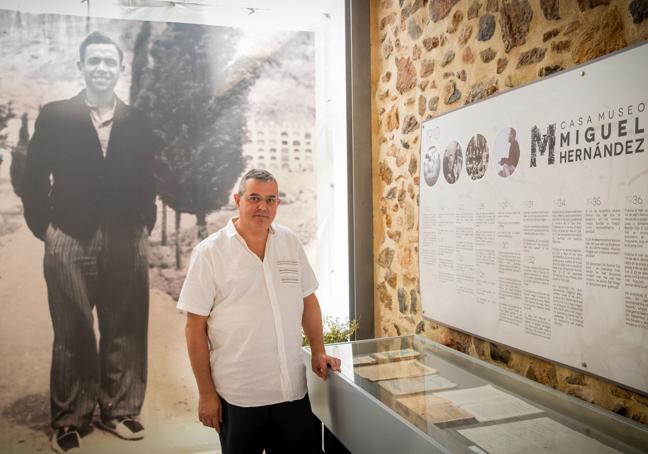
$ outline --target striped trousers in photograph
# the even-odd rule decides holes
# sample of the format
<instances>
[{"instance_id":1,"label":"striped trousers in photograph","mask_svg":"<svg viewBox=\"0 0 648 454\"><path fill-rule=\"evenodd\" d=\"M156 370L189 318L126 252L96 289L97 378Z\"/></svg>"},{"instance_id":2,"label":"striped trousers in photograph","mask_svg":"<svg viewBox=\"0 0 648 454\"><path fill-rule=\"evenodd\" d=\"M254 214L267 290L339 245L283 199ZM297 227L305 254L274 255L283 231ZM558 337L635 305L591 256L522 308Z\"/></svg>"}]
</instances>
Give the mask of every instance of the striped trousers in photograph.
<instances>
[{"instance_id":1,"label":"striped trousers in photograph","mask_svg":"<svg viewBox=\"0 0 648 454\"><path fill-rule=\"evenodd\" d=\"M50 382L52 428L74 425L83 429L91 424L95 407L99 403L102 419L108 419L120 416L138 416L143 403L147 376L147 338L149 297L148 278L148 238L144 227L128 230L116 228L100 228L90 240L79 240L50 225L45 236L44 274L47 285L49 306L54 332ZM94 332L93 308L96 309L99 335L98 344Z\"/></svg>"}]
</instances>

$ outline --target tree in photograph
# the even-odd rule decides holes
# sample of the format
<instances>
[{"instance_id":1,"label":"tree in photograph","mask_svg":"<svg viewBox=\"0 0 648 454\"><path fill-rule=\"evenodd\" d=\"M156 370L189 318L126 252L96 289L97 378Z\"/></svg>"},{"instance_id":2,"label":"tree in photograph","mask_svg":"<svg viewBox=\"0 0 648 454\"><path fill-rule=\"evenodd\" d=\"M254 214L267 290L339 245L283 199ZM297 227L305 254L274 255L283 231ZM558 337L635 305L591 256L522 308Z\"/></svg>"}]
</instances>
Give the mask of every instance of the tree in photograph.
<instances>
[{"instance_id":1,"label":"tree in photograph","mask_svg":"<svg viewBox=\"0 0 648 454\"><path fill-rule=\"evenodd\" d=\"M135 106L147 112L154 129L165 143L156 160L156 174L159 195L163 202L179 213L188 213L196 215L199 239L206 236L206 216L226 203L232 189L244 168L242 146L246 138L246 119L248 91L256 76L251 72L234 83L227 80L227 69L234 59L240 32L231 28L171 23L153 40L150 50L150 65L139 78L140 87L132 100Z\"/></svg>"},{"instance_id":2,"label":"tree in photograph","mask_svg":"<svg viewBox=\"0 0 648 454\"><path fill-rule=\"evenodd\" d=\"M130 104L143 110L147 110L145 105L143 105L143 97L140 95L142 87L148 73L150 39L152 31L152 27L151 22L145 21L142 24L134 43L133 54L133 58L131 68L131 84L129 92Z\"/></svg>"},{"instance_id":3,"label":"tree in photograph","mask_svg":"<svg viewBox=\"0 0 648 454\"><path fill-rule=\"evenodd\" d=\"M0 103L0 147L5 149L6 145L7 134L1 134L7 128L9 120L15 117L15 113L13 111L11 102L4 104Z\"/></svg>"},{"instance_id":4,"label":"tree in photograph","mask_svg":"<svg viewBox=\"0 0 648 454\"><path fill-rule=\"evenodd\" d=\"M146 21L142 23L140 30L136 38L133 51L133 59L131 67L131 83L129 95L131 105L145 112L150 112L150 106L148 101L151 94L141 89L149 83L150 71L149 65L150 59L149 53L152 30L151 22ZM168 224L167 219L167 206L163 200L162 205L161 234L161 245L166 246L168 242L167 228Z\"/></svg>"},{"instance_id":5,"label":"tree in photograph","mask_svg":"<svg viewBox=\"0 0 648 454\"><path fill-rule=\"evenodd\" d=\"M28 126L28 116L26 112L21 117L21 126L19 132L19 138L17 143L11 153L12 159L10 169L11 184L15 193L18 197L22 197L22 179L26 162L27 152L30 136Z\"/></svg>"},{"instance_id":6,"label":"tree in photograph","mask_svg":"<svg viewBox=\"0 0 648 454\"><path fill-rule=\"evenodd\" d=\"M6 149L6 144L7 134L2 134L3 130L5 130L8 125L9 120L15 117L12 107L11 102L4 104L0 104L0 149ZM0 166L2 163L4 155L0 154Z\"/></svg>"}]
</instances>

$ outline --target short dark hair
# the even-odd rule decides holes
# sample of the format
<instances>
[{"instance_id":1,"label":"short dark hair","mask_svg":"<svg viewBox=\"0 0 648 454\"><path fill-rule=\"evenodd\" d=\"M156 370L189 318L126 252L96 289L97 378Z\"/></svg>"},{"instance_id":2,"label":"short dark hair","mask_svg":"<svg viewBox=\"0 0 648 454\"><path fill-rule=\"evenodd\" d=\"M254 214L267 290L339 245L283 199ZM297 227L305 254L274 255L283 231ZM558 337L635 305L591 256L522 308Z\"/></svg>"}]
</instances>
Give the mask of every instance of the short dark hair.
<instances>
[{"instance_id":1,"label":"short dark hair","mask_svg":"<svg viewBox=\"0 0 648 454\"><path fill-rule=\"evenodd\" d=\"M106 35L100 32L96 31L89 34L82 42L79 48L80 61L83 63L85 55L86 49L89 45L94 44L109 44L115 46L118 52L119 56L120 63L124 62L123 61L123 51L119 46L113 39Z\"/></svg>"},{"instance_id":2,"label":"short dark hair","mask_svg":"<svg viewBox=\"0 0 648 454\"><path fill-rule=\"evenodd\" d=\"M239 189L238 191L239 195L243 195L246 188L246 184L247 180L253 179L262 181L267 182L274 182L278 184L276 179L271 173L266 170L260 169L251 169L242 176L239 185Z\"/></svg>"}]
</instances>

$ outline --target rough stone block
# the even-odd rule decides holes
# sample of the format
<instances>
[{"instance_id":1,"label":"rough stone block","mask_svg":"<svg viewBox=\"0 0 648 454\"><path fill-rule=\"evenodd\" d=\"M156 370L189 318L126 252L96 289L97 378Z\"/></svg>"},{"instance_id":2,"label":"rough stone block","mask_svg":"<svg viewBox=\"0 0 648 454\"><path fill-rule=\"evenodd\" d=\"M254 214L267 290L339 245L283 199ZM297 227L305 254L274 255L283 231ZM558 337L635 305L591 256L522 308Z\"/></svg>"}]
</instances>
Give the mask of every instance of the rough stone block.
<instances>
[{"instance_id":1,"label":"rough stone block","mask_svg":"<svg viewBox=\"0 0 648 454\"><path fill-rule=\"evenodd\" d=\"M533 12L527 0L513 0L509 1L505 1L502 5L500 18L501 22L502 36L504 43L506 52L508 52L513 48L525 43L529 30L530 23L533 16Z\"/></svg>"},{"instance_id":2,"label":"rough stone block","mask_svg":"<svg viewBox=\"0 0 648 454\"><path fill-rule=\"evenodd\" d=\"M517 66L518 68L522 66L530 65L541 61L544 59L546 52L547 48L534 48L521 54L519 58Z\"/></svg>"},{"instance_id":3,"label":"rough stone block","mask_svg":"<svg viewBox=\"0 0 648 454\"><path fill-rule=\"evenodd\" d=\"M447 28L447 33L451 34L456 32L459 26L459 25L463 19L463 14L460 10L456 10L453 15L451 20Z\"/></svg>"},{"instance_id":4,"label":"rough stone block","mask_svg":"<svg viewBox=\"0 0 648 454\"><path fill-rule=\"evenodd\" d=\"M466 47L463 52L462 55L462 62L466 64L470 64L474 63L475 59L474 53L470 47Z\"/></svg>"},{"instance_id":5,"label":"rough stone block","mask_svg":"<svg viewBox=\"0 0 648 454\"><path fill-rule=\"evenodd\" d=\"M387 270L384 277L386 283L391 287L395 289L397 285L397 274L390 270Z\"/></svg>"},{"instance_id":6,"label":"rough stone block","mask_svg":"<svg viewBox=\"0 0 648 454\"><path fill-rule=\"evenodd\" d=\"M571 47L571 41L569 40L563 40L561 41L556 41L551 43L551 48L553 52L558 53L562 53L568 51Z\"/></svg>"},{"instance_id":7,"label":"rough stone block","mask_svg":"<svg viewBox=\"0 0 648 454\"><path fill-rule=\"evenodd\" d=\"M398 288L397 293L397 297L399 305L399 310L403 315L407 312L406 291L402 288Z\"/></svg>"},{"instance_id":8,"label":"rough stone block","mask_svg":"<svg viewBox=\"0 0 648 454\"><path fill-rule=\"evenodd\" d=\"M421 58L421 49L416 43L413 47L412 52L412 60L415 61Z\"/></svg>"},{"instance_id":9,"label":"rough stone block","mask_svg":"<svg viewBox=\"0 0 648 454\"><path fill-rule=\"evenodd\" d=\"M384 30L387 26L392 25L393 25L395 21L396 13L392 13L388 15L381 19L380 24L380 30Z\"/></svg>"},{"instance_id":10,"label":"rough stone block","mask_svg":"<svg viewBox=\"0 0 648 454\"><path fill-rule=\"evenodd\" d=\"M408 21L408 23L407 27L408 33L411 39L415 41L422 35L422 31L421 27L417 24L415 17L410 17Z\"/></svg>"},{"instance_id":11,"label":"rough stone block","mask_svg":"<svg viewBox=\"0 0 648 454\"><path fill-rule=\"evenodd\" d=\"M393 45L390 39L388 39L383 45L382 49L383 51L383 55L385 60L389 59L390 56L393 51Z\"/></svg>"},{"instance_id":12,"label":"rough stone block","mask_svg":"<svg viewBox=\"0 0 648 454\"><path fill-rule=\"evenodd\" d=\"M396 58L397 74L396 89L402 94L414 88L417 83L417 76L416 69L410 58Z\"/></svg>"},{"instance_id":13,"label":"rough stone block","mask_svg":"<svg viewBox=\"0 0 648 454\"><path fill-rule=\"evenodd\" d=\"M396 196L397 192L397 188L395 187L391 187L385 195L384 198L389 200L390 199L394 199Z\"/></svg>"},{"instance_id":14,"label":"rough stone block","mask_svg":"<svg viewBox=\"0 0 648 454\"><path fill-rule=\"evenodd\" d=\"M427 102L425 96L421 95L419 96L418 107L418 111L419 117L421 117L425 114Z\"/></svg>"},{"instance_id":15,"label":"rough stone block","mask_svg":"<svg viewBox=\"0 0 648 454\"><path fill-rule=\"evenodd\" d=\"M399 114L397 106L393 105L388 113L387 118L387 131L391 131L396 130L399 128L400 121L399 123Z\"/></svg>"},{"instance_id":16,"label":"rough stone block","mask_svg":"<svg viewBox=\"0 0 648 454\"><path fill-rule=\"evenodd\" d=\"M430 0L429 5L429 11L430 17L433 22L437 22L442 19L446 17L450 12L453 7L459 0Z\"/></svg>"},{"instance_id":17,"label":"rough stone block","mask_svg":"<svg viewBox=\"0 0 648 454\"><path fill-rule=\"evenodd\" d=\"M468 24L463 27L463 28L458 38L458 42L460 45L464 45L467 43L471 36L473 31L473 26Z\"/></svg>"},{"instance_id":18,"label":"rough stone block","mask_svg":"<svg viewBox=\"0 0 648 454\"><path fill-rule=\"evenodd\" d=\"M387 247L389 248L384 248L380 253L378 259L378 265L384 268L388 268L390 267L394 257L395 252L394 249Z\"/></svg>"},{"instance_id":19,"label":"rough stone block","mask_svg":"<svg viewBox=\"0 0 648 454\"><path fill-rule=\"evenodd\" d=\"M418 168L418 162L416 157L412 156L410 160L410 161L408 169L409 174L413 176L416 175ZM409 221L408 224L412 224Z\"/></svg>"},{"instance_id":20,"label":"rough stone block","mask_svg":"<svg viewBox=\"0 0 648 454\"><path fill-rule=\"evenodd\" d=\"M406 116L403 122L402 131L401 129L402 134L408 134L418 129L419 125L419 122L417 121L415 116L410 114Z\"/></svg>"},{"instance_id":21,"label":"rough stone block","mask_svg":"<svg viewBox=\"0 0 648 454\"><path fill-rule=\"evenodd\" d=\"M419 77L423 78L427 77L433 73L434 69L434 60L430 59L423 59L421 62L421 76Z\"/></svg>"},{"instance_id":22,"label":"rough stone block","mask_svg":"<svg viewBox=\"0 0 648 454\"><path fill-rule=\"evenodd\" d=\"M410 313L412 314L416 314L417 310L417 302L418 304L417 292L413 289L411 290L410 291Z\"/></svg>"},{"instance_id":23,"label":"rough stone block","mask_svg":"<svg viewBox=\"0 0 648 454\"><path fill-rule=\"evenodd\" d=\"M448 50L444 55L441 62L441 66L444 67L454 60L455 54L453 50Z\"/></svg>"},{"instance_id":24,"label":"rough stone block","mask_svg":"<svg viewBox=\"0 0 648 454\"><path fill-rule=\"evenodd\" d=\"M496 25L496 21L494 16L490 14L481 17L479 23L479 27L477 35L477 40L482 41L486 41L491 39L494 33Z\"/></svg>"},{"instance_id":25,"label":"rough stone block","mask_svg":"<svg viewBox=\"0 0 648 454\"><path fill-rule=\"evenodd\" d=\"M423 45L426 50L429 51L439 46L439 38L437 37L432 37L430 38L425 38L423 41Z\"/></svg>"},{"instance_id":26,"label":"rough stone block","mask_svg":"<svg viewBox=\"0 0 648 454\"><path fill-rule=\"evenodd\" d=\"M423 0L416 0L413 2L401 9L401 15L406 18L414 14L420 9L424 6L425 1ZM401 1L401 5L402 7L402 3Z\"/></svg>"},{"instance_id":27,"label":"rough stone block","mask_svg":"<svg viewBox=\"0 0 648 454\"><path fill-rule=\"evenodd\" d=\"M468 19L472 19L478 16L481 5L479 1L478 0L474 0L467 12L467 17Z\"/></svg>"},{"instance_id":28,"label":"rough stone block","mask_svg":"<svg viewBox=\"0 0 648 454\"><path fill-rule=\"evenodd\" d=\"M432 98L431 97L428 103L428 110L432 111L436 111L438 106L439 97L437 96L436 96Z\"/></svg>"},{"instance_id":29,"label":"rough stone block","mask_svg":"<svg viewBox=\"0 0 648 454\"><path fill-rule=\"evenodd\" d=\"M502 363L507 364L511 359L511 352L503 348L496 345L497 344L490 343L490 357L493 361Z\"/></svg>"},{"instance_id":30,"label":"rough stone block","mask_svg":"<svg viewBox=\"0 0 648 454\"><path fill-rule=\"evenodd\" d=\"M628 9L632 17L635 24L641 23L644 20L648 18L648 0L634 0L629 3Z\"/></svg>"},{"instance_id":31,"label":"rough stone block","mask_svg":"<svg viewBox=\"0 0 648 454\"><path fill-rule=\"evenodd\" d=\"M541 0L540 5L542 9L544 15L547 20L560 20L559 7L559 0Z\"/></svg>"},{"instance_id":32,"label":"rough stone block","mask_svg":"<svg viewBox=\"0 0 648 454\"><path fill-rule=\"evenodd\" d=\"M388 230L387 232L387 236L392 240L397 243L400 239L402 235L402 234L400 230Z\"/></svg>"},{"instance_id":33,"label":"rough stone block","mask_svg":"<svg viewBox=\"0 0 648 454\"><path fill-rule=\"evenodd\" d=\"M451 93L447 99L446 104L450 105L456 102L460 99L462 95L461 91L455 88L453 92Z\"/></svg>"},{"instance_id":34,"label":"rough stone block","mask_svg":"<svg viewBox=\"0 0 648 454\"><path fill-rule=\"evenodd\" d=\"M391 310L393 302L391 295L387 288L386 282L380 282L377 286L376 290L378 294L378 298L381 303L386 309Z\"/></svg>"},{"instance_id":35,"label":"rough stone block","mask_svg":"<svg viewBox=\"0 0 648 454\"><path fill-rule=\"evenodd\" d=\"M496 70L497 74L501 74L506 68L508 64L508 59L505 57L501 57L503 58L499 58L497 62L497 68Z\"/></svg>"},{"instance_id":36,"label":"rough stone block","mask_svg":"<svg viewBox=\"0 0 648 454\"><path fill-rule=\"evenodd\" d=\"M543 42L546 42L551 39L555 37L560 33L559 29L552 29L550 30L549 30L543 34Z\"/></svg>"},{"instance_id":37,"label":"rough stone block","mask_svg":"<svg viewBox=\"0 0 648 454\"><path fill-rule=\"evenodd\" d=\"M391 184L393 175L393 173L391 169L388 164L384 161L379 162L379 174L383 182L387 185Z\"/></svg>"},{"instance_id":38,"label":"rough stone block","mask_svg":"<svg viewBox=\"0 0 648 454\"><path fill-rule=\"evenodd\" d=\"M564 70L564 67L560 65L549 65L544 67L539 70L538 75L540 77L544 77L560 71Z\"/></svg>"},{"instance_id":39,"label":"rough stone block","mask_svg":"<svg viewBox=\"0 0 648 454\"><path fill-rule=\"evenodd\" d=\"M493 60L496 56L496 52L491 48L488 48L480 52L480 56L481 60L485 63L487 63Z\"/></svg>"},{"instance_id":40,"label":"rough stone block","mask_svg":"<svg viewBox=\"0 0 648 454\"><path fill-rule=\"evenodd\" d=\"M480 82L471 87L466 99L465 104L470 104L490 96L498 91L498 83L496 78L492 78L488 80Z\"/></svg>"}]
</instances>

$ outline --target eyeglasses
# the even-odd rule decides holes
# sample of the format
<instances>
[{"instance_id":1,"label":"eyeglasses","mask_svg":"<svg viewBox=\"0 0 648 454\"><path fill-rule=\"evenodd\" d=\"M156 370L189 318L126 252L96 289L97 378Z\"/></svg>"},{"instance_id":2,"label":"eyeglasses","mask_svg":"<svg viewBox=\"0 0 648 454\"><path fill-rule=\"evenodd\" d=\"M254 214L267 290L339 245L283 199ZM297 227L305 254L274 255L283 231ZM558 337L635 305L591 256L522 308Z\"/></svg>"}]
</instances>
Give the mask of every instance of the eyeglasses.
<instances>
[{"instance_id":1,"label":"eyeglasses","mask_svg":"<svg viewBox=\"0 0 648 454\"><path fill-rule=\"evenodd\" d=\"M279 197L273 196L263 197L255 194L251 195L244 196L247 201L254 205L257 205L263 201L270 207L276 206L279 201Z\"/></svg>"}]
</instances>

